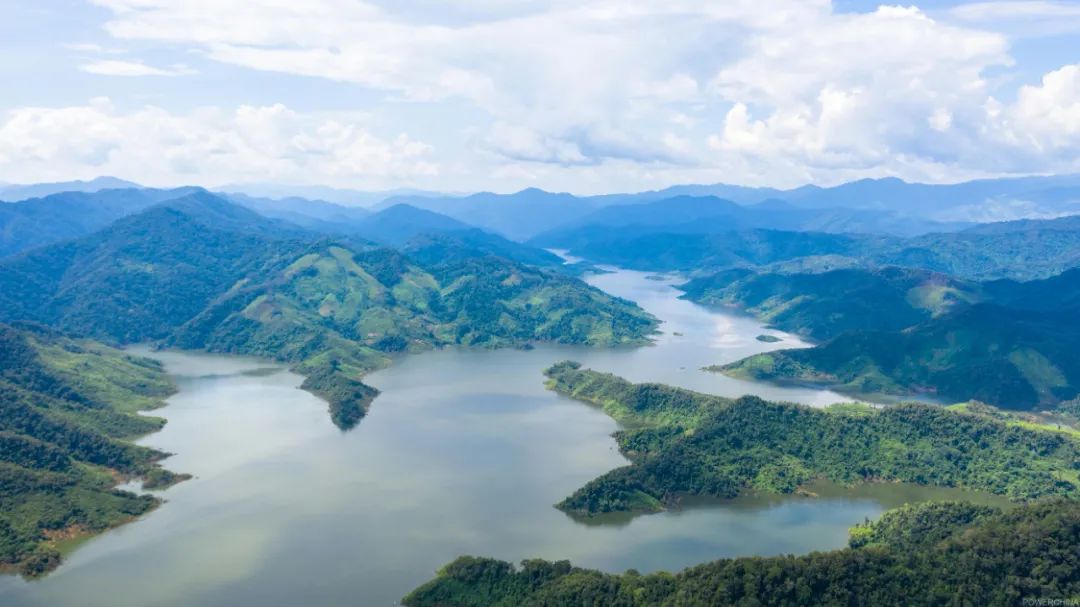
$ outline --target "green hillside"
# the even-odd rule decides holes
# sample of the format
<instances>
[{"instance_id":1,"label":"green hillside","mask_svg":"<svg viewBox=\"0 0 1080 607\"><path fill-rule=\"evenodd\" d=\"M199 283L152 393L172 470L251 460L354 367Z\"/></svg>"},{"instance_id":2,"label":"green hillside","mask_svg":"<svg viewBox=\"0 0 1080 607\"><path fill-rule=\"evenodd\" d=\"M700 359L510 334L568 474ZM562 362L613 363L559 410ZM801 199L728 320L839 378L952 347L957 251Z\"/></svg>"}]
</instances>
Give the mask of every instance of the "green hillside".
<instances>
[{"instance_id":1,"label":"green hillside","mask_svg":"<svg viewBox=\"0 0 1080 607\"><path fill-rule=\"evenodd\" d=\"M113 489L118 479L143 478L146 487L162 487L183 478L161 468L157 462L167 454L131 444L130 440L161 428L163 419L139 415L135 412L160 406L174 388L159 363L91 342L64 338L43 327L30 325L0 325L0 567L16 569L29 576L45 573L60 561L57 542L119 525L153 508L159 500Z\"/></svg>"},{"instance_id":2,"label":"green hillside","mask_svg":"<svg viewBox=\"0 0 1080 607\"><path fill-rule=\"evenodd\" d=\"M886 267L878 269L843 269L817 273L757 273L743 269L726 271L692 280L681 286L685 298L701 304L734 306L753 314L776 328L819 340L827 340L851 330L901 330L970 304L983 298L980 285L925 270Z\"/></svg>"},{"instance_id":3,"label":"green hillside","mask_svg":"<svg viewBox=\"0 0 1080 607\"><path fill-rule=\"evenodd\" d=\"M819 477L846 484L871 481L897 481L985 490L1018 499L1080 494L1080 444L1065 434L1025 428L983 415L928 405L907 404L879 409L847 406L819 409L794 404L767 402L752 396L731 400L655 384L632 384L614 376L583 369L575 363L560 363L547 371L550 387L560 393L601 406L628 428L615 434L620 450L632 463L595 479L561 502L558 507L575 515L588 516L617 511L656 511L686 495L733 497L748 489L788 493Z\"/></svg>"},{"instance_id":4,"label":"green hillside","mask_svg":"<svg viewBox=\"0 0 1080 607\"><path fill-rule=\"evenodd\" d=\"M904 331L853 331L815 348L780 351L756 355L713 369L733 376L780 382L812 383L855 394L928 394L949 402L976 400L1011 409L1049 408L1080 393L1080 363L1075 355L1075 344L1080 343L1075 311L1028 311L987 304L980 304L924 323Z\"/></svg>"},{"instance_id":5,"label":"green hillside","mask_svg":"<svg viewBox=\"0 0 1080 607\"><path fill-rule=\"evenodd\" d=\"M338 424L349 428L346 418L357 420L376 393L372 389L349 385L365 373L388 364L390 354L454 344L488 347L510 346L536 341L598 345L642 343L656 321L628 302L611 297L572 278L549 273L495 257L465 258L424 268L394 250L381 249L357 253L334 243L313 245L282 269L245 280L174 331L165 343L172 346L270 357L295 363L298 372L319 375L320 394L364 394L351 405L340 398L330 397Z\"/></svg>"},{"instance_id":6,"label":"green hillside","mask_svg":"<svg viewBox=\"0 0 1080 607\"><path fill-rule=\"evenodd\" d=\"M475 234L433 237L405 249L425 261L357 239L331 239L256 214L203 191L122 219L102 232L0 261L0 320L34 320L74 334L116 343L152 341L168 346L264 356L292 363L297 371L310 377L304 386L330 401L334 421L346 429L358 421L377 392L359 381L364 373L388 364L390 354L453 344L499 347L538 341L599 345L645 343L657 321L632 303L615 298L570 277L537 269L490 253L502 247L520 255L526 247ZM431 250L432 245L454 254L442 256Z\"/></svg>"},{"instance_id":7,"label":"green hillside","mask_svg":"<svg viewBox=\"0 0 1080 607\"><path fill-rule=\"evenodd\" d=\"M402 602L409 607L587 607L605 605L632 607L664 607L708 605L769 606L826 605L985 605L1005 607L1045 599L1066 599L1080 595L1080 560L1075 547L1080 544L1080 501L1052 500L1001 512L963 504L929 503L887 512L880 521L853 529L851 548L802 556L752 557L718 560L673 574L665 572L644 575L632 570L618 576L574 567L569 562L524 561L520 568L494 559L462 557L439 570L435 579L414 590Z\"/></svg>"},{"instance_id":8,"label":"green hillside","mask_svg":"<svg viewBox=\"0 0 1080 607\"><path fill-rule=\"evenodd\" d=\"M732 268L754 268L765 272L780 265L798 265L805 272L851 267L899 266L922 269L970 280L1012 279L1023 280L1046 278L1080 265L1080 222L1070 217L1052 220L1008 222L953 232L932 233L908 238L870 234L831 233L794 230L790 228L763 229L723 220L710 229L699 221L690 223L682 231L661 223L621 226L587 225L560 233L557 238L536 240L540 245L568 249L571 254L595 262L648 271L714 272Z\"/></svg>"}]
</instances>

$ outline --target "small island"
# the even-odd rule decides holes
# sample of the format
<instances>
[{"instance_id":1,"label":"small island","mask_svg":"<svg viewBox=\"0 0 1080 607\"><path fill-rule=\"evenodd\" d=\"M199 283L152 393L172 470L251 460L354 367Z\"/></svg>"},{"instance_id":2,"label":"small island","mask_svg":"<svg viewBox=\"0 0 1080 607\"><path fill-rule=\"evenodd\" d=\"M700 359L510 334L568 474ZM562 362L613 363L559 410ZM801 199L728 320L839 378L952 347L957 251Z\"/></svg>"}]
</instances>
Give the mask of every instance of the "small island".
<instances>
[{"instance_id":1,"label":"small island","mask_svg":"<svg viewBox=\"0 0 1080 607\"><path fill-rule=\"evenodd\" d=\"M783 341L782 339L776 336L764 334L756 336L757 341L765 343L777 343Z\"/></svg>"}]
</instances>

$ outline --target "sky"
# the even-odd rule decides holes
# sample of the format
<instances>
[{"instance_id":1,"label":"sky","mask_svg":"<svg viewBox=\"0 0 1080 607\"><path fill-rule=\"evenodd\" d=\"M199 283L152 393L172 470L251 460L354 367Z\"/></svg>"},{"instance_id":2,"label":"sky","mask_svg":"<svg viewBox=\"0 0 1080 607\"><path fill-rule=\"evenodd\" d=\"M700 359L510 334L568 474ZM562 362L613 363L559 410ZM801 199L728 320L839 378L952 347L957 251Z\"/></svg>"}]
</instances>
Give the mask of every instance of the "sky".
<instances>
[{"instance_id":1,"label":"sky","mask_svg":"<svg viewBox=\"0 0 1080 607\"><path fill-rule=\"evenodd\" d=\"M1080 172L1080 0L949 2L892 5L856 0L412 0L0 0L0 182L23 183L115 176L150 185L313 184L369 190L407 187L446 191L511 191L531 187L585 194L652 189L684 183L727 183L789 187L809 183L829 185L860 178L894 176L913 181L950 182L991 176Z\"/></svg>"}]
</instances>

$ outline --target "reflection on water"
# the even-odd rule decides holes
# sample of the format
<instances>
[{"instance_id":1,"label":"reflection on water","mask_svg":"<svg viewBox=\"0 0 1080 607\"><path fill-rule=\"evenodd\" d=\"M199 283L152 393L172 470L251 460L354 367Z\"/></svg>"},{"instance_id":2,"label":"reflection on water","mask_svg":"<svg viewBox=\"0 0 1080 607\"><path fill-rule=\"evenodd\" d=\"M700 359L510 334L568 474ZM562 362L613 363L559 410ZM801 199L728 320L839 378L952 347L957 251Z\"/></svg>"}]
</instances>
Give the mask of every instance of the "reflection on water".
<instances>
[{"instance_id":1,"label":"reflection on water","mask_svg":"<svg viewBox=\"0 0 1080 607\"><path fill-rule=\"evenodd\" d=\"M726 395L749 393L818 405L844 399L823 391L760 386L698 371L702 365L729 361L753 352L800 344L793 337L764 329L752 319L706 310L676 298L669 281L646 280L642 273L620 272L590 279L598 287L636 301L665 321L655 347L611 350L545 346L530 350L475 351L452 349L405 357L367 380L384 391L357 429L343 434L329 422L325 403L297 388L302 378L277 366L254 360L181 353L159 353L181 389L158 414L169 418L166 428L141 442L177 454L168 460L168 467L197 477L163 492L167 502L151 515L86 542L53 575L32 584L10 576L0 579L0 606L390 605L458 554L488 555L515 561L529 557L561 559L610 571L676 569L725 556L800 552L844 546L848 526L905 501L956 494L945 491L899 485L821 489L819 498L751 496L718 503L688 502L680 510L619 520L577 522L550 506L589 480L625 462L610 437L616 424L597 410L544 390L541 371L564 357L638 381L660 381ZM765 344L754 339L761 332L782 336L780 344Z\"/></svg>"}]
</instances>

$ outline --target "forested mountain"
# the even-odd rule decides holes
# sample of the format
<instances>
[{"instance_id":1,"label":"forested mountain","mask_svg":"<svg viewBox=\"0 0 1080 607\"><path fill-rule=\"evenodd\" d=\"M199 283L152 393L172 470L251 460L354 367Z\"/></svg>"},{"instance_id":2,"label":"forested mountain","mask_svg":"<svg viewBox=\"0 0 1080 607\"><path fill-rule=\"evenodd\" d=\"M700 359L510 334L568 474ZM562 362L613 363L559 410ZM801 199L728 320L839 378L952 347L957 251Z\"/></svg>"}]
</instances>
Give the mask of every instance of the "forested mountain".
<instances>
[{"instance_id":1,"label":"forested mountain","mask_svg":"<svg viewBox=\"0 0 1080 607\"><path fill-rule=\"evenodd\" d=\"M392 245L400 245L417 236L424 234L434 234L470 230L472 226L445 215L404 204L395 204L372 214L356 226L356 233L373 240Z\"/></svg>"},{"instance_id":2,"label":"forested mountain","mask_svg":"<svg viewBox=\"0 0 1080 607\"><path fill-rule=\"evenodd\" d=\"M756 229L729 229L707 233L708 222L689 223L684 231L671 230L670 226L650 227L632 226L618 227L590 225L548 238L540 237L530 242L539 246L568 249L571 254L596 262L649 271L680 271L700 274L736 267L764 269L781 264L795 265L803 271L849 267L874 267L890 265L924 269L967 279L985 280L1008 278L1023 280L1048 277L1080 265L1080 226L1074 218L1062 218L1058 220L1009 222L976 227L956 232L934 233L908 238L869 234L852 234Z\"/></svg>"},{"instance_id":3,"label":"forested mountain","mask_svg":"<svg viewBox=\"0 0 1080 607\"><path fill-rule=\"evenodd\" d=\"M160 428L164 420L135 414L139 410L159 407L174 388L158 362L133 356L92 342L67 339L41 326L22 324L18 326L0 325L0 568L16 567L29 576L43 573L60 562L54 541L109 528L144 513L159 503L156 498L112 489L118 478L143 477L146 487L161 487L181 479L156 464L166 454L131 444L129 440Z\"/></svg>"},{"instance_id":4,"label":"forested mountain","mask_svg":"<svg viewBox=\"0 0 1080 607\"><path fill-rule=\"evenodd\" d=\"M122 219L102 231L80 239L38 249L0 261L0 320L35 320L75 334L128 343L163 338L243 278L288 262L311 236L285 224L279 224L203 191Z\"/></svg>"},{"instance_id":5,"label":"forested mountain","mask_svg":"<svg viewBox=\"0 0 1080 607\"><path fill-rule=\"evenodd\" d=\"M514 345L534 340L603 345L643 342L657 322L631 303L614 298L573 278L538 270L495 255L530 255L554 263L545 252L467 231L418 243L411 249L422 262L358 238L328 239L287 222L269 219L201 190L121 220L101 232L0 261L0 320L34 320L76 334L122 343L152 340L184 347L263 355L294 363L297 369L313 378L308 387L329 398L335 421L346 428L357 422L375 392L359 383L360 375L388 363L387 353L451 344Z\"/></svg>"},{"instance_id":6,"label":"forested mountain","mask_svg":"<svg viewBox=\"0 0 1080 607\"><path fill-rule=\"evenodd\" d=\"M197 188L181 188L172 190L137 189L109 190L91 193L77 192L65 192L8 204L0 203L0 257L44 245L80 237L103 228L119 218L139 212L163 201L178 198L192 193Z\"/></svg>"},{"instance_id":7,"label":"forested mountain","mask_svg":"<svg viewBox=\"0 0 1080 607\"><path fill-rule=\"evenodd\" d=\"M756 355L715 369L735 376L785 382L813 383L856 394L927 394L947 401L978 400L1011 409L1049 408L1080 393L1080 366L1074 353L1080 333L1075 321L1080 309L1072 308L1053 312L1024 310L991 304L979 304L900 331L852 331L811 349L780 351Z\"/></svg>"},{"instance_id":8,"label":"forested mountain","mask_svg":"<svg viewBox=\"0 0 1080 607\"><path fill-rule=\"evenodd\" d=\"M570 248L582 238L577 232L584 230L594 233L644 234L661 233L692 234L712 234L751 229L763 229L836 233L871 233L901 235L911 235L964 228L970 224L943 224L904 216L890 210L863 210L839 208L801 208L780 200L769 200L753 205L742 205L713 196L687 196L683 195L650 202L638 202L607 206L536 236L530 240L539 245L563 248Z\"/></svg>"},{"instance_id":9,"label":"forested mountain","mask_svg":"<svg viewBox=\"0 0 1080 607\"><path fill-rule=\"evenodd\" d=\"M853 330L901 330L986 298L980 284L925 270L885 267L878 269L845 269L816 273L758 273L745 269L733 269L694 279L680 286L687 299L707 305L731 305L747 311L779 329L823 341Z\"/></svg>"},{"instance_id":10,"label":"forested mountain","mask_svg":"<svg viewBox=\"0 0 1080 607\"><path fill-rule=\"evenodd\" d=\"M632 213L638 225L673 225L664 216L664 209L686 198L731 200L742 208L729 213L708 213L700 217L711 217L709 233L734 230L733 220L743 227L910 235L961 228L965 223L1010 220L1028 216L1051 216L1080 213L1080 175L981 180L948 185L907 183L897 179L865 179L832 187L804 186L794 189L756 188L723 184L674 186L662 190L633 193L584 196L548 192L533 188L510 194L479 193L466 196L403 196L386 199L381 205L404 203L435 211L518 240L540 237L545 246L559 247L556 238L566 239L570 231L607 225L605 218ZM678 230L694 232L696 227L684 221ZM600 208L619 206L620 210L606 213ZM675 218L682 213L673 209ZM747 225L747 217L756 218ZM622 225L633 223L619 220Z\"/></svg>"},{"instance_id":11,"label":"forested mountain","mask_svg":"<svg viewBox=\"0 0 1080 607\"><path fill-rule=\"evenodd\" d=\"M547 244L553 248L567 248L571 254L593 262L647 271L669 271L704 272L736 267L759 267L782 262L823 260L833 264L852 265L861 252L873 242L886 238L878 236L766 230L747 230L708 234L649 233L636 235L633 229L591 227L575 232L574 240Z\"/></svg>"},{"instance_id":12,"label":"forested mountain","mask_svg":"<svg viewBox=\"0 0 1080 607\"><path fill-rule=\"evenodd\" d=\"M406 241L401 248L409 257L422 264L428 265L480 256L497 256L533 266L564 271L564 262L562 258L546 250L522 244L476 228L464 230L420 234Z\"/></svg>"},{"instance_id":13,"label":"forested mountain","mask_svg":"<svg viewBox=\"0 0 1080 607\"><path fill-rule=\"evenodd\" d=\"M366 209L358 207L350 207L320 200L295 197L273 198L257 197L239 193L230 193L220 195L234 203L251 209L266 217L284 220L310 230L323 233L338 234L348 233L372 213Z\"/></svg>"},{"instance_id":14,"label":"forested mountain","mask_svg":"<svg viewBox=\"0 0 1080 607\"><path fill-rule=\"evenodd\" d=\"M1001 607L1053 597L1071 597L1080 594L1076 548L1080 541L1080 501L1052 500L1019 507L1006 512L957 503L927 503L887 512L880 521L852 529L851 547L836 551L799 556L753 557L718 560L673 574L662 572L644 575L632 570L620 576L576 568L566 561L525 560L519 570L509 563L486 558L462 557L439 570L437 577L402 599L407 607L589 607L608 604L631 607L668 607L693 605L785 606L808 605L844 606L853 605L951 605L974 604Z\"/></svg>"},{"instance_id":15,"label":"forested mountain","mask_svg":"<svg viewBox=\"0 0 1080 607\"><path fill-rule=\"evenodd\" d=\"M917 267L960 277L984 280L999 278L1029 279L1049 277L1080 265L1080 221L1075 217L1065 217L1053 220L1037 221L1024 220L983 225L952 233L934 233L896 242L868 251L865 255L871 263Z\"/></svg>"},{"instance_id":16,"label":"forested mountain","mask_svg":"<svg viewBox=\"0 0 1080 607\"><path fill-rule=\"evenodd\" d=\"M686 495L733 497L748 489L788 493L819 477L846 484L882 480L982 489L1022 500L1048 495L1080 496L1080 443L1064 435L1048 431L1025 429L988 416L929 405L906 404L877 409L864 406L837 405L823 410L789 403L772 403L750 396L732 400L655 384L632 384L615 376L582 369L577 363L565 362L548 369L549 387L562 394L598 405L629 428L615 433L621 451L632 463L595 479L559 504L559 508L576 515L589 516L616 511L656 511Z\"/></svg>"},{"instance_id":17,"label":"forested mountain","mask_svg":"<svg viewBox=\"0 0 1080 607\"><path fill-rule=\"evenodd\" d=\"M389 198L379 205L384 208L403 203L452 217L468 224L496 232L511 239L524 240L539 233L580 217L600 206L587 199L564 193L550 193L533 187L513 194L497 194L485 192L459 197L404 196Z\"/></svg>"}]
</instances>

